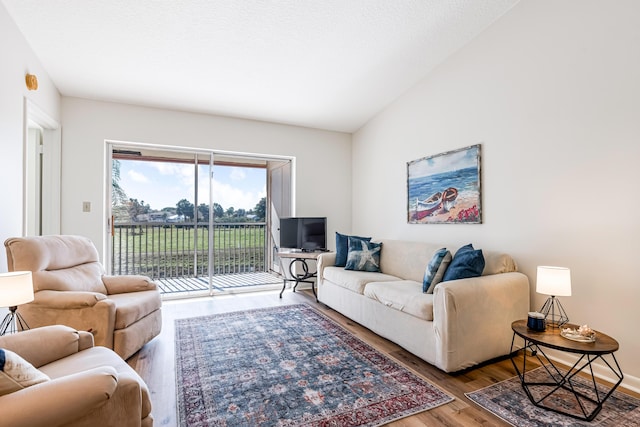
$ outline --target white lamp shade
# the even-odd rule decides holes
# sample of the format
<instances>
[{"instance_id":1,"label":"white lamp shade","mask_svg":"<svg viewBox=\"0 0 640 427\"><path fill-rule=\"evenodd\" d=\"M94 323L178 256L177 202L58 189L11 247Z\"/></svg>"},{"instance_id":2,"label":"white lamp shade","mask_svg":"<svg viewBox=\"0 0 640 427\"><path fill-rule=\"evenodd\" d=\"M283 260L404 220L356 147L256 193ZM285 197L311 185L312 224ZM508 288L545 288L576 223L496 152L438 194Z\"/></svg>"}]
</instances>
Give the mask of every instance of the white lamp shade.
<instances>
[{"instance_id":1,"label":"white lamp shade","mask_svg":"<svg viewBox=\"0 0 640 427\"><path fill-rule=\"evenodd\" d=\"M33 284L31 271L17 271L19 272L0 273L0 307L11 307L26 303L34 300Z\"/></svg>"},{"instance_id":2,"label":"white lamp shade","mask_svg":"<svg viewBox=\"0 0 640 427\"><path fill-rule=\"evenodd\" d=\"M537 266L537 272L536 291L539 293L554 296L571 296L571 283L570 270L569 268L548 266Z\"/></svg>"}]
</instances>

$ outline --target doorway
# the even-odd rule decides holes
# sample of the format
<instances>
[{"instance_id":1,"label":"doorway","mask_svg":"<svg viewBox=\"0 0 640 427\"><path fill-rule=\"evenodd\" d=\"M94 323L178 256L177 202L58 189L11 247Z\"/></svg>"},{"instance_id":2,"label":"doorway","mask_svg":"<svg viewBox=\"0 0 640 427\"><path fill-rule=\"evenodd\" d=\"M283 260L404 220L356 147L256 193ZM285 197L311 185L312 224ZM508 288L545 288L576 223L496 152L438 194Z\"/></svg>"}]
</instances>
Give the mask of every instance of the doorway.
<instances>
[{"instance_id":1,"label":"doorway","mask_svg":"<svg viewBox=\"0 0 640 427\"><path fill-rule=\"evenodd\" d=\"M61 154L60 124L25 97L24 106L24 159L23 236L35 236L60 233L60 188Z\"/></svg>"}]
</instances>

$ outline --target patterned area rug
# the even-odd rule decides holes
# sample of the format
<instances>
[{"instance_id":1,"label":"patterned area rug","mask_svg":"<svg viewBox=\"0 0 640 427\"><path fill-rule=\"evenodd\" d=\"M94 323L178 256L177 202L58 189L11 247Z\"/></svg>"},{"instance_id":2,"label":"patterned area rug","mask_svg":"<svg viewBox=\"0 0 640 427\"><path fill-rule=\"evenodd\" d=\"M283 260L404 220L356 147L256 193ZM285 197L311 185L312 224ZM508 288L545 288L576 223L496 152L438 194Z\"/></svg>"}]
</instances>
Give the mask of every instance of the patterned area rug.
<instances>
[{"instance_id":1,"label":"patterned area rug","mask_svg":"<svg viewBox=\"0 0 640 427\"><path fill-rule=\"evenodd\" d=\"M279 307L176 320L176 372L179 423L181 427L228 426L376 426L448 403L453 398L390 359L348 332L332 320L304 303Z\"/></svg>"},{"instance_id":2,"label":"patterned area rug","mask_svg":"<svg viewBox=\"0 0 640 427\"><path fill-rule=\"evenodd\" d=\"M575 427L589 426L608 427L623 427L640 426L640 400L616 390L603 405L602 409L592 422L583 421L537 407L531 403L523 389L517 376L474 392L466 393L467 397L485 409L511 424L518 427L536 427L540 426ZM545 405L561 405L562 410L573 413L579 413L578 402L568 394L561 399L546 400ZM527 373L527 381L549 381L548 373L544 368L538 368ZM591 394L586 380L575 376L572 384L586 393ZM531 393L537 398L541 397L534 388Z\"/></svg>"}]
</instances>

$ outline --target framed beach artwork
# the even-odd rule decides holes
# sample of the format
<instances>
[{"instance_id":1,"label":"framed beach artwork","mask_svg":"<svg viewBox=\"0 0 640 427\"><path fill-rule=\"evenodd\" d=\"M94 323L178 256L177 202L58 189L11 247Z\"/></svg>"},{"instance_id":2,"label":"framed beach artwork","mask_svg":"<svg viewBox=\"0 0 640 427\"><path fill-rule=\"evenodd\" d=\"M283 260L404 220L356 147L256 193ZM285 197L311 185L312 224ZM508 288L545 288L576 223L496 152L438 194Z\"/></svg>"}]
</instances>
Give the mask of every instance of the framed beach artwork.
<instances>
[{"instance_id":1,"label":"framed beach artwork","mask_svg":"<svg viewBox=\"0 0 640 427\"><path fill-rule=\"evenodd\" d=\"M454 223L477 224L482 223L481 210L480 158L480 144L467 147L415 160L407 163L407 185L408 193L407 202L408 223L415 224Z\"/></svg>"}]
</instances>

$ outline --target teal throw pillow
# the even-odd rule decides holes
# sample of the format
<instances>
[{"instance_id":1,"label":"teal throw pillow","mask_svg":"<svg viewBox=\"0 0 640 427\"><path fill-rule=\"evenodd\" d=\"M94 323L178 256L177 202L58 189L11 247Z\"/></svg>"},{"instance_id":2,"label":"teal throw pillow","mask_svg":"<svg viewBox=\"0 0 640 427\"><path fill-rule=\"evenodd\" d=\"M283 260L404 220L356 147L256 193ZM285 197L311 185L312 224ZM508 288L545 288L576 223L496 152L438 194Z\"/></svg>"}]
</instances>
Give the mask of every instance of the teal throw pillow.
<instances>
[{"instance_id":1,"label":"teal throw pillow","mask_svg":"<svg viewBox=\"0 0 640 427\"><path fill-rule=\"evenodd\" d=\"M435 252L425 270L423 281L423 293L432 294L436 285L442 281L444 274L448 266L452 259L451 253L445 248L441 248Z\"/></svg>"},{"instance_id":2,"label":"teal throw pillow","mask_svg":"<svg viewBox=\"0 0 640 427\"><path fill-rule=\"evenodd\" d=\"M371 240L371 237L367 237L351 236L346 235L336 232L336 253L335 266L341 267L345 267L347 261L348 249L349 251L348 239L350 238L363 240L367 242Z\"/></svg>"},{"instance_id":3,"label":"teal throw pillow","mask_svg":"<svg viewBox=\"0 0 640 427\"><path fill-rule=\"evenodd\" d=\"M471 244L467 244L459 249L454 256L443 277L443 282L448 281L467 278L478 277L481 275L485 265L485 261L482 250L475 250Z\"/></svg>"},{"instance_id":4,"label":"teal throw pillow","mask_svg":"<svg viewBox=\"0 0 640 427\"><path fill-rule=\"evenodd\" d=\"M345 270L352 270L374 272L380 272L380 254L382 246L382 243L376 243L356 238L348 237L349 250L345 267Z\"/></svg>"}]
</instances>

